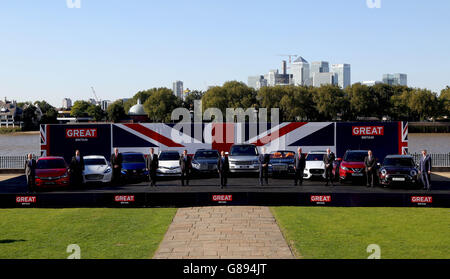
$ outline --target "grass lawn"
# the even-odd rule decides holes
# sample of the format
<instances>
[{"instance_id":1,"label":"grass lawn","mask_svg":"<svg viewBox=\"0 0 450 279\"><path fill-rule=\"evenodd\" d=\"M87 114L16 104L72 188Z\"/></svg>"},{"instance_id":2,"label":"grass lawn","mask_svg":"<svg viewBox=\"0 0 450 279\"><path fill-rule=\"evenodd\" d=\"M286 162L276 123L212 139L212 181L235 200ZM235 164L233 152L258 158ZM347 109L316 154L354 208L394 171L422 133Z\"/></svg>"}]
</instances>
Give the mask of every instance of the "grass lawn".
<instances>
[{"instance_id":1,"label":"grass lawn","mask_svg":"<svg viewBox=\"0 0 450 279\"><path fill-rule=\"evenodd\" d=\"M176 212L176 209L33 209L9 209L0 211L0 259L65 259L71 254L66 252L67 246L75 243L81 247L81 259L125 259L130 258L137 259L142 258L147 259L152 257L159 245Z\"/></svg>"},{"instance_id":2,"label":"grass lawn","mask_svg":"<svg viewBox=\"0 0 450 279\"><path fill-rule=\"evenodd\" d=\"M298 257L310 259L365 259L371 254L366 252L368 245L375 244L381 246L381 259L450 259L450 209L420 208L352 208L298 207L273 207L272 211L286 239L298 252Z\"/></svg>"}]
</instances>

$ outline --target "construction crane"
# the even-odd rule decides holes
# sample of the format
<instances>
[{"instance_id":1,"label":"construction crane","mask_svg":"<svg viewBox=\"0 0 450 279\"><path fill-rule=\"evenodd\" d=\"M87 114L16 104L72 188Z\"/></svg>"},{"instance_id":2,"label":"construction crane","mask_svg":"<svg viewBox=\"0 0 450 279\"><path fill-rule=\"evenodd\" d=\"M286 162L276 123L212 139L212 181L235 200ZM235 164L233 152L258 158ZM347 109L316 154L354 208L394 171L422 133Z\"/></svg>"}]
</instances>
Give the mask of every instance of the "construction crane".
<instances>
[{"instance_id":1,"label":"construction crane","mask_svg":"<svg viewBox=\"0 0 450 279\"><path fill-rule=\"evenodd\" d=\"M289 57L289 64L293 63L292 62L292 58L298 57L298 55L286 54L282 54L277 56L288 57Z\"/></svg>"},{"instance_id":2,"label":"construction crane","mask_svg":"<svg viewBox=\"0 0 450 279\"><path fill-rule=\"evenodd\" d=\"M96 94L94 87L91 87L93 94L98 105L100 102Z\"/></svg>"}]
</instances>

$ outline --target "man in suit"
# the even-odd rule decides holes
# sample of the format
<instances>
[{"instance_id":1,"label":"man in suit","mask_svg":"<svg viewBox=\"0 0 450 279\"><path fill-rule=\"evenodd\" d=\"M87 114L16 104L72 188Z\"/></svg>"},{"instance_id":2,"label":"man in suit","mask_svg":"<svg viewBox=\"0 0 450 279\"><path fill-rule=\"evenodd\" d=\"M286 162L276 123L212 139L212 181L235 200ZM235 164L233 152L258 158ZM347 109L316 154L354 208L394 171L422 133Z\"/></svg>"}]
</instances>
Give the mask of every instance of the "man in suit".
<instances>
[{"instance_id":1,"label":"man in suit","mask_svg":"<svg viewBox=\"0 0 450 279\"><path fill-rule=\"evenodd\" d=\"M334 181L332 172L333 168L333 164L335 160L335 157L333 153L331 153L331 151L328 147L327 152L328 153L324 155L324 159L323 159L325 166L326 182L326 186L328 186L331 181L331 185L334 186Z\"/></svg>"},{"instance_id":2,"label":"man in suit","mask_svg":"<svg viewBox=\"0 0 450 279\"><path fill-rule=\"evenodd\" d=\"M306 165L306 155L302 153L302 148L299 147L296 154L294 162L295 180L295 184L294 184L296 187L299 181L300 186L302 185L303 181L304 170Z\"/></svg>"},{"instance_id":3,"label":"man in suit","mask_svg":"<svg viewBox=\"0 0 450 279\"><path fill-rule=\"evenodd\" d=\"M377 165L376 157L375 159L371 150L368 151L368 156L365 157L364 162L366 175L367 183L367 187L374 187L376 174L376 163Z\"/></svg>"},{"instance_id":4,"label":"man in suit","mask_svg":"<svg viewBox=\"0 0 450 279\"><path fill-rule=\"evenodd\" d=\"M218 160L217 164L218 172L219 174L221 187L222 189L227 186L227 178L229 170L229 162L228 157L225 156L225 152L223 151L221 151L221 155Z\"/></svg>"},{"instance_id":5,"label":"man in suit","mask_svg":"<svg viewBox=\"0 0 450 279\"><path fill-rule=\"evenodd\" d=\"M33 160L32 154L28 154L27 157L27 159L25 163L25 173L27 181L28 191L29 192L34 192L35 190L35 178L36 162L34 158Z\"/></svg>"},{"instance_id":6,"label":"man in suit","mask_svg":"<svg viewBox=\"0 0 450 279\"><path fill-rule=\"evenodd\" d=\"M69 170L70 176L72 183L73 186L79 186L82 184L83 180L83 174L82 174L85 168L84 160L83 159L80 154L80 150L76 150L75 155L76 156L73 156L69 165Z\"/></svg>"},{"instance_id":7,"label":"man in suit","mask_svg":"<svg viewBox=\"0 0 450 279\"><path fill-rule=\"evenodd\" d=\"M431 189L431 177L432 161L431 156L427 155L427 150L423 150L422 153L422 157L419 164L419 172L424 188L424 190L430 191Z\"/></svg>"},{"instance_id":8,"label":"man in suit","mask_svg":"<svg viewBox=\"0 0 450 279\"><path fill-rule=\"evenodd\" d=\"M259 186L263 186L263 182L264 180L267 186L268 184L268 166L270 161L270 157L269 154L264 153L266 152L266 150L264 146L261 151L261 153L258 158L259 164Z\"/></svg>"},{"instance_id":9,"label":"man in suit","mask_svg":"<svg viewBox=\"0 0 450 279\"><path fill-rule=\"evenodd\" d=\"M156 174L159 162L158 159L158 155L154 154L154 148L150 148L150 154L147 156L146 161L146 167L149 173L149 184L152 186L156 187L156 178L157 178Z\"/></svg>"},{"instance_id":10,"label":"man in suit","mask_svg":"<svg viewBox=\"0 0 450 279\"><path fill-rule=\"evenodd\" d=\"M122 164L123 160L122 155L119 151L117 147L116 149L115 147L114 152L111 156L110 161L113 171L113 175L112 180L114 185L118 185L120 183Z\"/></svg>"},{"instance_id":11,"label":"man in suit","mask_svg":"<svg viewBox=\"0 0 450 279\"><path fill-rule=\"evenodd\" d=\"M182 155L180 157L181 178L182 186L184 186L186 181L186 185L189 186L189 177L191 166L191 158L188 156L187 151L188 150L184 150Z\"/></svg>"}]
</instances>

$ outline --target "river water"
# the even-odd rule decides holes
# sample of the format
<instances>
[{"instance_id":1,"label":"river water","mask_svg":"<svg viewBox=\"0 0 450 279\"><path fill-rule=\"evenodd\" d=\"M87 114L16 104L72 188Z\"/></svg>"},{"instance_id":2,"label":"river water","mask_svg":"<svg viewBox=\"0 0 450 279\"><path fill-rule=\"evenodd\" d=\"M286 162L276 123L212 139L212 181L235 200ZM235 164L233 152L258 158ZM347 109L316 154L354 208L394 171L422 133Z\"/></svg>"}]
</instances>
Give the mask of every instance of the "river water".
<instances>
[{"instance_id":1,"label":"river water","mask_svg":"<svg viewBox=\"0 0 450 279\"><path fill-rule=\"evenodd\" d=\"M25 155L29 153L40 155L40 137L38 133L34 134L26 134L4 135L0 135L0 156L12 156ZM421 134L419 133L415 134L409 133L409 153L419 153L423 149L427 149L429 153L446 154L450 153L450 134Z\"/></svg>"}]
</instances>

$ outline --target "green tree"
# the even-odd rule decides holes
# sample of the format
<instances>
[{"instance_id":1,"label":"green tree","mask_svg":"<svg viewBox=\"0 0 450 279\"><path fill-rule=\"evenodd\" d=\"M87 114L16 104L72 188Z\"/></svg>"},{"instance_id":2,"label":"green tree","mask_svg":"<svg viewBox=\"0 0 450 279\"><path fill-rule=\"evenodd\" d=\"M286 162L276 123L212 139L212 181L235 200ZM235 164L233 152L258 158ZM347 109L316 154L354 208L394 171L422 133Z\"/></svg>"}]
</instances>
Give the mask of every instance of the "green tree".
<instances>
[{"instance_id":1,"label":"green tree","mask_svg":"<svg viewBox=\"0 0 450 279\"><path fill-rule=\"evenodd\" d=\"M153 91L147 99L144 104L144 108L148 114L150 119L155 122L170 122L171 116L173 110L182 106L182 101L178 97L173 94L172 90L165 88L159 88L155 90L157 91Z\"/></svg>"},{"instance_id":2,"label":"green tree","mask_svg":"<svg viewBox=\"0 0 450 279\"><path fill-rule=\"evenodd\" d=\"M442 90L440 95L439 98L441 110L440 115L450 117L450 87L448 86L444 89Z\"/></svg>"},{"instance_id":3,"label":"green tree","mask_svg":"<svg viewBox=\"0 0 450 279\"><path fill-rule=\"evenodd\" d=\"M58 123L57 118L57 114L58 114L55 108L51 107L53 108L50 108L43 114L41 119L40 124L56 124Z\"/></svg>"},{"instance_id":4,"label":"green tree","mask_svg":"<svg viewBox=\"0 0 450 279\"><path fill-rule=\"evenodd\" d=\"M344 91L337 86L329 85L325 85L313 89L313 98L318 114L317 120L322 121L328 121L335 120L339 118L339 116L348 115L348 111L349 103L344 93Z\"/></svg>"},{"instance_id":5,"label":"green tree","mask_svg":"<svg viewBox=\"0 0 450 279\"><path fill-rule=\"evenodd\" d=\"M36 113L37 108L33 105L29 105L28 107L24 109L22 116L22 120L24 123L23 129L26 131L34 130L37 129L37 121L38 121Z\"/></svg>"},{"instance_id":6,"label":"green tree","mask_svg":"<svg viewBox=\"0 0 450 279\"><path fill-rule=\"evenodd\" d=\"M377 97L373 88L357 83L351 86L346 88L345 91L348 97L351 112L354 118L361 117L374 117L378 116L379 106L380 108L379 99Z\"/></svg>"},{"instance_id":7,"label":"green tree","mask_svg":"<svg viewBox=\"0 0 450 279\"><path fill-rule=\"evenodd\" d=\"M194 90L192 92L191 91L187 97L186 95L185 101L184 99L183 104L184 108L191 110L194 108L194 101L197 100L201 100L205 93L204 91Z\"/></svg>"},{"instance_id":8,"label":"green tree","mask_svg":"<svg viewBox=\"0 0 450 279\"><path fill-rule=\"evenodd\" d=\"M428 90L424 89L412 89L411 96L408 101L408 105L411 111L415 115L415 119L423 121L429 118L435 117L438 115L439 109L437 94Z\"/></svg>"},{"instance_id":9,"label":"green tree","mask_svg":"<svg viewBox=\"0 0 450 279\"><path fill-rule=\"evenodd\" d=\"M108 120L115 123L119 122L122 120L127 118L127 116L124 109L124 105L122 100L117 100L109 106L108 107L107 112Z\"/></svg>"},{"instance_id":10,"label":"green tree","mask_svg":"<svg viewBox=\"0 0 450 279\"><path fill-rule=\"evenodd\" d=\"M88 115L94 119L92 120L99 122L104 120L106 116L105 112L104 112L100 106L95 105L91 105L87 110Z\"/></svg>"},{"instance_id":11,"label":"green tree","mask_svg":"<svg viewBox=\"0 0 450 279\"><path fill-rule=\"evenodd\" d=\"M71 116L76 117L87 117L89 116L88 112L89 106L90 108L92 104L86 101L76 101L72 107L71 112Z\"/></svg>"}]
</instances>

